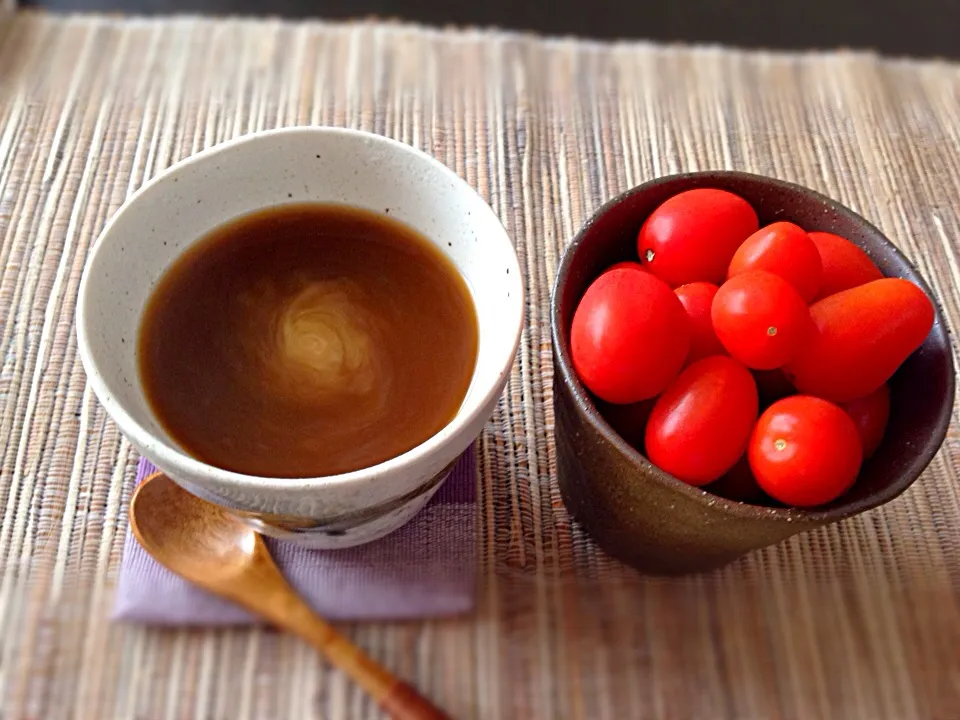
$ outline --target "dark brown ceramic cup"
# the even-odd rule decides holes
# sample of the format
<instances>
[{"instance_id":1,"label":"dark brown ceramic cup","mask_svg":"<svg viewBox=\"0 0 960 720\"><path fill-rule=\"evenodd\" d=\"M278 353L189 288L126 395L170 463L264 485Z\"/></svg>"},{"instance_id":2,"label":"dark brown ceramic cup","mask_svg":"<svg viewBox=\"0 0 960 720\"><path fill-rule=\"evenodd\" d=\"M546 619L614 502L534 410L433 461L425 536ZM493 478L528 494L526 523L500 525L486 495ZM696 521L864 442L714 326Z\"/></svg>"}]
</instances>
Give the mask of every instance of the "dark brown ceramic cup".
<instances>
[{"instance_id":1,"label":"dark brown ceramic cup","mask_svg":"<svg viewBox=\"0 0 960 720\"><path fill-rule=\"evenodd\" d=\"M724 188L745 198L757 210L762 225L781 220L793 221L809 231L829 231L845 237L863 247L885 274L915 281L937 304L928 283L883 234L860 216L817 192L786 182L744 173L715 171L672 176L650 181L608 202L584 226L563 255L550 306L554 352L555 433L560 491L570 513L607 552L646 573L679 574L718 568L751 551L782 541L797 533L841 520L889 502L914 482L938 451L949 425L954 397L954 370L947 328L938 304L934 327L921 348L902 365L891 381L891 418L882 447L864 466L854 488L828 506L812 510L758 506L728 500L682 482L654 466L611 428L574 372L569 350L569 331L576 306L591 281L613 262L636 258L635 239L644 220L668 197L685 190L702 187Z\"/></svg>"}]
</instances>

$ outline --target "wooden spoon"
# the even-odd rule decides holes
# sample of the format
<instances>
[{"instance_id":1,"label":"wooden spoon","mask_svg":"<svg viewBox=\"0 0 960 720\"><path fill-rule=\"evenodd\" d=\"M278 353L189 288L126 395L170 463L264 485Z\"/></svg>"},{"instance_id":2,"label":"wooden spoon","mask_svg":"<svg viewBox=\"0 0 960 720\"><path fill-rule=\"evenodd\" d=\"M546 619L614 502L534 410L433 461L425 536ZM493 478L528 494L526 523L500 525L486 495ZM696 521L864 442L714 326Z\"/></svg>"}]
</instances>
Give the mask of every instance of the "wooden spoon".
<instances>
[{"instance_id":1,"label":"wooden spoon","mask_svg":"<svg viewBox=\"0 0 960 720\"><path fill-rule=\"evenodd\" d=\"M139 485L131 501L130 520L134 534L146 551L162 565L200 587L233 601L280 627L296 633L322 652L330 662L345 672L371 695L388 715L399 720L440 720L448 717L409 685L396 677L365 654L314 612L285 581L271 557L261 536L218 506L190 494L161 473L155 473Z\"/></svg>"}]
</instances>

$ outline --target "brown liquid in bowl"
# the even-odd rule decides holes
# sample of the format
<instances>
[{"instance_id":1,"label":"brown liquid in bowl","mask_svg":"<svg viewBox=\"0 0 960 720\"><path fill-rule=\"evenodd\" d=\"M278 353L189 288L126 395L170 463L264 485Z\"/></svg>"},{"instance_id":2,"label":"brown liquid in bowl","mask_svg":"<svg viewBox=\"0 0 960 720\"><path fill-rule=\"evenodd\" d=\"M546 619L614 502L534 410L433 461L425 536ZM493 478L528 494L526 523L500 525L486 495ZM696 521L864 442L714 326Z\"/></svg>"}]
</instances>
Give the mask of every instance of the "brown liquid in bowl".
<instances>
[{"instance_id":1,"label":"brown liquid in bowl","mask_svg":"<svg viewBox=\"0 0 960 720\"><path fill-rule=\"evenodd\" d=\"M438 432L455 417L471 382L478 351L478 323L469 290L453 264L430 241L388 216L339 205L299 204L272 208L242 217L213 231L180 257L161 279L147 303L139 337L139 370L149 404L170 436L195 458L221 468L253 475L294 478L330 475L372 466L410 450Z\"/></svg>"}]
</instances>

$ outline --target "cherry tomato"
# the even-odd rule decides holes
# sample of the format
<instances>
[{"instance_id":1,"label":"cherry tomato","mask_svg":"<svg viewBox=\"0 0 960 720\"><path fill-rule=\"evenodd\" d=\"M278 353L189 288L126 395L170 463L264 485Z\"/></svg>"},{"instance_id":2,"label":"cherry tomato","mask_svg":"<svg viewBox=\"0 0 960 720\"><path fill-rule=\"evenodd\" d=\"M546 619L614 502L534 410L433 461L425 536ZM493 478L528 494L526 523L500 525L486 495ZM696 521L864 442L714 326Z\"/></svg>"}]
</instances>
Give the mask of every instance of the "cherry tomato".
<instances>
[{"instance_id":1,"label":"cherry tomato","mask_svg":"<svg viewBox=\"0 0 960 720\"><path fill-rule=\"evenodd\" d=\"M817 328L798 356L783 369L798 391L838 402L844 402L869 395L890 379L899 366L921 345L932 328L935 308L921 289L905 279L885 278L837 293L817 302L810 307L810 314Z\"/></svg>"},{"instance_id":2,"label":"cherry tomato","mask_svg":"<svg viewBox=\"0 0 960 720\"><path fill-rule=\"evenodd\" d=\"M615 403L632 403L653 397L660 393L681 369L689 349L690 335L686 313L678 298L666 284L649 273L626 269L617 269L603 274L589 286L574 314L571 330L571 355L576 372L588 389L601 399Z\"/></svg>"},{"instance_id":3,"label":"cherry tomato","mask_svg":"<svg viewBox=\"0 0 960 720\"><path fill-rule=\"evenodd\" d=\"M597 400L597 409L619 436L639 451L643 452L646 423L654 405L653 398L636 403L628 404L615 404Z\"/></svg>"},{"instance_id":4,"label":"cherry tomato","mask_svg":"<svg viewBox=\"0 0 960 720\"><path fill-rule=\"evenodd\" d=\"M739 502L754 504L769 504L769 498L760 487L753 476L746 453L740 457L735 465L720 478L705 488L715 495Z\"/></svg>"},{"instance_id":5,"label":"cherry tomato","mask_svg":"<svg viewBox=\"0 0 960 720\"><path fill-rule=\"evenodd\" d=\"M609 267L605 272L609 272L614 270L627 268L630 269L635 269L645 271L645 270L641 264L635 261L621 261Z\"/></svg>"},{"instance_id":6,"label":"cherry tomato","mask_svg":"<svg viewBox=\"0 0 960 720\"><path fill-rule=\"evenodd\" d=\"M727 278L752 270L765 270L773 273L788 281L798 292L805 302L810 302L819 290L821 282L822 268L820 256L816 246L804 230L791 222L776 222L758 230L743 242L734 255L729 266Z\"/></svg>"},{"instance_id":7,"label":"cherry tomato","mask_svg":"<svg viewBox=\"0 0 960 720\"><path fill-rule=\"evenodd\" d=\"M756 386L748 370L738 362L726 356L711 356L698 361L686 368L657 400L646 426L645 445L647 456L652 463L683 481L698 486L714 481L730 469L744 452L758 413L758 402Z\"/></svg>"},{"instance_id":8,"label":"cherry tomato","mask_svg":"<svg viewBox=\"0 0 960 720\"><path fill-rule=\"evenodd\" d=\"M812 507L830 502L848 490L855 481L862 462L862 452L859 434L851 418L838 406L820 398L798 395L777 401L761 415L749 443L748 459L755 478L762 489L773 498L791 506Z\"/></svg>"},{"instance_id":9,"label":"cherry tomato","mask_svg":"<svg viewBox=\"0 0 960 720\"><path fill-rule=\"evenodd\" d=\"M719 288L715 284L704 282L697 282L683 285L674 290L683 305L690 321L691 337L691 344L689 353L686 361L688 365L704 357L712 355L725 355L726 351L718 339L714 331L711 318L711 308L713 299Z\"/></svg>"},{"instance_id":10,"label":"cherry tomato","mask_svg":"<svg viewBox=\"0 0 960 720\"><path fill-rule=\"evenodd\" d=\"M767 370L780 367L796 356L812 334L814 329L807 306L797 291L784 279L767 271L755 270L736 275L721 286L714 299L711 313L714 329L720 341L731 355L752 369Z\"/></svg>"},{"instance_id":11,"label":"cherry tomato","mask_svg":"<svg viewBox=\"0 0 960 720\"><path fill-rule=\"evenodd\" d=\"M741 243L759 228L755 210L743 199L727 191L703 188L682 192L670 198L658 207L645 222L638 235L638 248L640 260L648 270L674 287L697 281L704 281L719 284L725 279L727 268L734 253Z\"/></svg>"},{"instance_id":12,"label":"cherry tomato","mask_svg":"<svg viewBox=\"0 0 960 720\"><path fill-rule=\"evenodd\" d=\"M853 420L861 439L864 459L871 457L879 447L884 436L890 413L890 394L889 385L885 384L866 397L844 403L841 406Z\"/></svg>"},{"instance_id":13,"label":"cherry tomato","mask_svg":"<svg viewBox=\"0 0 960 720\"><path fill-rule=\"evenodd\" d=\"M821 259L822 269L822 277L819 291L814 298L818 300L848 289L882 278L883 274L864 251L849 240L835 234L823 232L809 232L809 236L817 248Z\"/></svg>"}]
</instances>

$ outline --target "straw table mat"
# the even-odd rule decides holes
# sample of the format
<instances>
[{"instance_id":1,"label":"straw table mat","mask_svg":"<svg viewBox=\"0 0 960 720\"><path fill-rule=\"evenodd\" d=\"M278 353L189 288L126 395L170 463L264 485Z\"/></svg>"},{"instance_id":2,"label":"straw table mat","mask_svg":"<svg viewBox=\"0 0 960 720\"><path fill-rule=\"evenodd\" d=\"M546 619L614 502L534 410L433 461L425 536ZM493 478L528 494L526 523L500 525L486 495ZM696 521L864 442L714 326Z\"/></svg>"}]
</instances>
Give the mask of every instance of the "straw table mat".
<instances>
[{"instance_id":1,"label":"straw table mat","mask_svg":"<svg viewBox=\"0 0 960 720\"><path fill-rule=\"evenodd\" d=\"M960 326L960 65L881 60L869 54L760 54L639 44L604 45L500 33L439 31L372 23L340 25L188 19L62 18L23 14L0 19L0 239L0 694L3 718L360 718L377 716L362 695L295 638L260 629L162 631L113 625L108 619L126 525L127 492L137 459L86 386L74 338L75 297L86 253L107 219L138 186L172 162L227 138L263 128L297 124L344 125L386 134L433 152L485 195L515 240L529 292L526 329L507 390L480 443L481 587L476 614L457 620L349 625L345 629L360 645L460 718L801 718L960 718L960 442L955 424L939 457L910 492L881 510L758 553L714 574L680 579L645 579L607 557L567 518L555 481L548 300L560 252L579 226L605 199L646 179L682 170L735 167L797 181L837 197L886 229L931 280L955 327Z\"/></svg>"}]
</instances>

